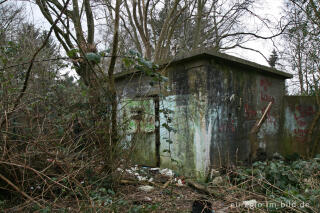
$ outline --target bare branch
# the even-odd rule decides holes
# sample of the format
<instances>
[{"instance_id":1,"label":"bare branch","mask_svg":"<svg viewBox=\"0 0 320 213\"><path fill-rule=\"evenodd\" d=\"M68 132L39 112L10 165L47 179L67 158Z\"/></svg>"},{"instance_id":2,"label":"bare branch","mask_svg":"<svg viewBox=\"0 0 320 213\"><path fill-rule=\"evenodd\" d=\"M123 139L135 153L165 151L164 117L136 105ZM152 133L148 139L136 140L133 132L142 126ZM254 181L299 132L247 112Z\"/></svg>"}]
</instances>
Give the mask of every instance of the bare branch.
<instances>
[{"instance_id":1,"label":"bare branch","mask_svg":"<svg viewBox=\"0 0 320 213\"><path fill-rule=\"evenodd\" d=\"M256 49L251 48L243 46L239 44L237 44L231 47L225 48L220 48L225 50L228 49L232 49L236 47L237 47L248 50L255 52L259 54L267 61L268 61L267 57L262 53L258 50Z\"/></svg>"},{"instance_id":2,"label":"bare branch","mask_svg":"<svg viewBox=\"0 0 320 213\"><path fill-rule=\"evenodd\" d=\"M236 36L243 35L247 35L255 37L255 38L267 40L270 39L277 37L283 34L286 29L289 25L291 23L287 23L281 30L281 31L276 34L275 34L271 36L261 36L255 33L245 32L240 32L228 34L222 36L221 39L224 38Z\"/></svg>"},{"instance_id":3,"label":"bare branch","mask_svg":"<svg viewBox=\"0 0 320 213\"><path fill-rule=\"evenodd\" d=\"M0 5L6 2L7 1L9 0L2 0L1 2L0 0Z\"/></svg>"},{"instance_id":4,"label":"bare branch","mask_svg":"<svg viewBox=\"0 0 320 213\"><path fill-rule=\"evenodd\" d=\"M31 197L25 193L25 192L20 189L8 179L0 173L0 178L10 185L12 187L18 192L24 196L25 197L32 202L37 204L39 207L44 208L44 206L42 206L39 202L35 200Z\"/></svg>"},{"instance_id":5,"label":"bare branch","mask_svg":"<svg viewBox=\"0 0 320 213\"><path fill-rule=\"evenodd\" d=\"M88 36L87 41L89 44L93 44L94 40L94 22L93 15L90 5L89 0L84 0L85 9L87 21L88 32Z\"/></svg>"}]
</instances>

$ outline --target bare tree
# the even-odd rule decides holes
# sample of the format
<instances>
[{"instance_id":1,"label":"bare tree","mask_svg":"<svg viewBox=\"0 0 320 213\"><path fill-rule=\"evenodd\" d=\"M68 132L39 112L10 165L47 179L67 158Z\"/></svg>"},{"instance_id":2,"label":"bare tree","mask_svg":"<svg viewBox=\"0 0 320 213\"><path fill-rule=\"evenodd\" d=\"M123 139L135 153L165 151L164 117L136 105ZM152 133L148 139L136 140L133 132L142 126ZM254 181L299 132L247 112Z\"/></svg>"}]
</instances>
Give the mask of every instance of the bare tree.
<instances>
[{"instance_id":1,"label":"bare tree","mask_svg":"<svg viewBox=\"0 0 320 213\"><path fill-rule=\"evenodd\" d=\"M320 4L318 1L310 0L305 1L303 0L288 0L286 9L287 15L291 22L292 23L286 33L285 38L288 43L287 54L287 59L293 70L297 75L299 80L300 94L313 95L316 99L317 105L320 106L320 91L319 87L320 77L320 43L319 39L320 31ZM316 150L318 149L320 138L319 134L316 134L315 130L319 124L320 116L320 110L315 115L311 124L308 128L308 152L309 156L314 156Z\"/></svg>"},{"instance_id":2,"label":"bare tree","mask_svg":"<svg viewBox=\"0 0 320 213\"><path fill-rule=\"evenodd\" d=\"M319 81L319 54L320 56L319 41L318 37L320 33L319 26L320 28L319 15L319 9L320 5L312 0L308 1L294 1L288 0L286 10L287 16L290 20L291 24L284 36L285 40L288 41L287 50L287 54L289 62L292 66L293 71L296 71L299 81L300 93L305 94L316 93L318 81Z\"/></svg>"},{"instance_id":3,"label":"bare tree","mask_svg":"<svg viewBox=\"0 0 320 213\"><path fill-rule=\"evenodd\" d=\"M96 87L99 83L97 81L97 76L95 68L95 63L90 63L86 58L86 53L96 53L97 51L94 36L95 30L93 14L92 9L90 5L90 1L86 0L82 1L82 5L79 5L79 1L73 0L72 2L71 9L70 7L64 12L63 16L60 20L59 25L54 26L54 32L58 40L66 52L73 59L73 63L76 68L76 71L85 83L87 85L92 88ZM61 12L63 6L59 1L55 0L36 0L36 2L44 16L50 24L53 24L54 17ZM81 20L86 20L86 25L85 23ZM85 32L84 27L87 27ZM79 58L82 59L75 60Z\"/></svg>"},{"instance_id":4,"label":"bare tree","mask_svg":"<svg viewBox=\"0 0 320 213\"><path fill-rule=\"evenodd\" d=\"M236 48L241 48L254 51L261 54L258 50L244 46L248 42L257 39L271 39L283 33L286 25L280 27L279 31L266 36L262 34L262 28L270 28L268 20L260 16L254 12L256 7L256 0L203 0L149 1L135 0L130 2L125 2L125 9L121 14L122 24L127 33L134 42L135 46L138 51L143 51L146 58L161 61L170 55L173 56L180 52L185 52L197 48L212 47L217 51L225 51ZM255 19L257 23L254 28L248 28L248 19ZM263 55L266 60L268 59Z\"/></svg>"},{"instance_id":5,"label":"bare tree","mask_svg":"<svg viewBox=\"0 0 320 213\"><path fill-rule=\"evenodd\" d=\"M1 47L8 40L12 39L16 34L16 28L19 28L19 25L21 25L23 18L22 13L23 15L23 11L22 7L16 7L12 5L8 4L2 4L4 5L0 5L0 15L1 13L0 20L0 41Z\"/></svg>"},{"instance_id":6,"label":"bare tree","mask_svg":"<svg viewBox=\"0 0 320 213\"><path fill-rule=\"evenodd\" d=\"M111 128L109 128L109 122L107 122L106 132L110 133L111 144L117 142L117 104L115 83L113 76L117 58L118 49L120 13L121 0L117 0L114 7L111 2L106 0L104 3L114 10L114 17L110 17L113 21L113 36L111 58L110 62L107 68L107 76L99 64L101 57L98 53L95 40L95 32L96 28L92 4L92 1L88 0L79 1L77 0L71 0L72 4L68 8L63 14L63 17L59 19L59 24L53 27L56 37L72 61L77 73L89 88L90 93L89 102L92 107L94 116L98 118L100 114L100 110L105 107L101 106L106 103L102 101L107 99L108 106L107 107L110 111ZM46 20L51 24L53 19L62 9L60 1L54 0L35 0Z\"/></svg>"},{"instance_id":7,"label":"bare tree","mask_svg":"<svg viewBox=\"0 0 320 213\"><path fill-rule=\"evenodd\" d=\"M177 26L176 21L181 14L184 9L186 9L186 5L181 7L182 0L174 0L169 5L169 1L165 1L165 3L162 7L160 1L140 0L132 0L131 2L125 1L124 5L126 10L122 12L121 18L123 22L123 25L129 35L134 42L136 47L140 51L144 50L144 56L148 59L153 59L156 61L160 61L166 54L166 50L168 47L168 43L171 41L173 32ZM158 7L166 8L168 12L164 18L160 26L156 26L152 21L157 14ZM128 20L129 25L125 24Z\"/></svg>"}]
</instances>

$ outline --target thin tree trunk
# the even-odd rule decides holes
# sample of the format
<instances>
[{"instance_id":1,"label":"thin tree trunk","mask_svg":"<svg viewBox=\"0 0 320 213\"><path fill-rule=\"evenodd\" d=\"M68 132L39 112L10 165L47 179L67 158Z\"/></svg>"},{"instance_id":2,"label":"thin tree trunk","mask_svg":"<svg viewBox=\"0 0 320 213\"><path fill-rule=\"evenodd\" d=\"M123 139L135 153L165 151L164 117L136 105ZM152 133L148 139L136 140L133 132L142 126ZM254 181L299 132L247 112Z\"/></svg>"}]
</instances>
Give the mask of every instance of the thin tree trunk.
<instances>
[{"instance_id":1,"label":"thin tree trunk","mask_svg":"<svg viewBox=\"0 0 320 213\"><path fill-rule=\"evenodd\" d=\"M194 32L194 36L193 49L197 48L200 42L200 37L202 25L203 10L204 6L202 0L198 0L197 15L196 22L196 26Z\"/></svg>"},{"instance_id":2,"label":"thin tree trunk","mask_svg":"<svg viewBox=\"0 0 320 213\"><path fill-rule=\"evenodd\" d=\"M111 125L112 123L111 130L111 141L113 147L116 143L118 139L117 126L117 97L114 78L114 72L117 56L119 36L119 18L120 18L119 14L121 2L121 0L117 0L116 2L115 13L114 34L113 38L112 55L108 70L109 88L111 104Z\"/></svg>"}]
</instances>

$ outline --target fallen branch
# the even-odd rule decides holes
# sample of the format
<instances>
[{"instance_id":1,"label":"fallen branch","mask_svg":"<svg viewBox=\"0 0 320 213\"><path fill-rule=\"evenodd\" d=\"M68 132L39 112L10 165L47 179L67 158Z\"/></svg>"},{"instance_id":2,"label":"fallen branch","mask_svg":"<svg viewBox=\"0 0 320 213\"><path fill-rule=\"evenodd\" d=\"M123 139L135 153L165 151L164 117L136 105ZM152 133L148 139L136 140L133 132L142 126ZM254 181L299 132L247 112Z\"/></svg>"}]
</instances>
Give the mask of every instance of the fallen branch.
<instances>
[{"instance_id":1,"label":"fallen branch","mask_svg":"<svg viewBox=\"0 0 320 213\"><path fill-rule=\"evenodd\" d=\"M167 181L162 187L163 189L167 188L169 184L171 181L171 179Z\"/></svg>"},{"instance_id":2,"label":"fallen branch","mask_svg":"<svg viewBox=\"0 0 320 213\"><path fill-rule=\"evenodd\" d=\"M220 198L223 197L212 190L210 189L206 186L195 182L189 179L187 179L185 180L187 184L193 188L194 188L200 192L201 192L214 197L216 198Z\"/></svg>"},{"instance_id":3,"label":"fallen branch","mask_svg":"<svg viewBox=\"0 0 320 213\"><path fill-rule=\"evenodd\" d=\"M129 180L122 179L121 181L120 179L120 184L129 185L137 185L141 184L137 181Z\"/></svg>"},{"instance_id":4,"label":"fallen branch","mask_svg":"<svg viewBox=\"0 0 320 213\"><path fill-rule=\"evenodd\" d=\"M36 204L42 208L44 208L40 203L35 200L23 191L20 189L8 179L0 173L0 178L2 179L15 189L17 191L25 197L32 202L36 203Z\"/></svg>"},{"instance_id":5,"label":"fallen branch","mask_svg":"<svg viewBox=\"0 0 320 213\"><path fill-rule=\"evenodd\" d=\"M44 182L46 180L42 177L44 177L48 179L58 185L66 189L70 190L71 189L58 182L41 172L40 172L33 168L27 165L22 165L14 163L2 161L0 161L0 164L4 164L14 166L28 169L32 171L38 175Z\"/></svg>"}]
</instances>

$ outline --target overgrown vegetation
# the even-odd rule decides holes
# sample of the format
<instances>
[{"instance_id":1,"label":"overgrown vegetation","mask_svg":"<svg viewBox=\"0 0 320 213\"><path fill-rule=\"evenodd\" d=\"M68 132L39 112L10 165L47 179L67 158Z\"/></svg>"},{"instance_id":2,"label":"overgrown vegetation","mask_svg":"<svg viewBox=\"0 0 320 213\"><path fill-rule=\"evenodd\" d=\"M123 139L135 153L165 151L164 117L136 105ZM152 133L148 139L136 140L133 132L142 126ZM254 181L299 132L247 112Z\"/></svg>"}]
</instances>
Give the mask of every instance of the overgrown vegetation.
<instances>
[{"instance_id":1,"label":"overgrown vegetation","mask_svg":"<svg viewBox=\"0 0 320 213\"><path fill-rule=\"evenodd\" d=\"M139 199L126 195L136 188L137 180L121 186L124 175L117 168L126 169L131 163L132 153L135 147L135 138L127 139L131 116L125 120L119 120L123 107L117 93L114 73L122 69L140 71L151 79L150 86L166 82L167 78L157 71L160 68L151 61L158 62L183 50L188 50L213 44L215 50L222 51L237 47L249 49L242 44L257 39L268 39L276 35L262 37L259 30L252 34L246 27L243 17L258 17L253 11L255 1L230 1L228 5L221 1L168 1L164 1L164 6L159 6L159 1L114 1L69 0L65 1L45 0L34 1L51 26L50 31L43 31L25 21L26 17L22 8L3 0L0 5L0 211L15 212L139 212L178 211L187 202L190 208L194 199L203 195L186 186L176 186L173 178L151 184L157 189L153 194L142 194L150 199ZM319 156L311 160L257 162L251 168L245 167L224 170L223 184L217 186L209 182L208 186L220 197L208 197L209 200L218 199L222 206L229 207L236 203L251 199L264 204L259 210L263 211L286 212L291 211L314 212L319 208L320 183L319 179L320 161ZM311 17L314 24L297 22L297 26L289 29L290 38L302 34L318 43L318 30L309 35L307 29L314 29L318 20L312 0L305 11ZM97 8L102 1L109 31L106 36L106 45L102 49L95 37ZM313 59L304 66L312 69L308 75L313 77L313 83L307 77L307 88L301 87L301 92L311 92L315 94L318 83L318 69L317 50L308 52L308 59ZM167 109L159 109L166 121L162 126L168 133L166 140L169 148L163 152L171 154L172 134L178 131L171 127L171 111ZM79 79L67 73L71 70L75 71ZM265 202L273 202L277 206L267 206ZM248 207L239 206L240 211L246 211ZM276 55L271 66L276 66ZM176 160L171 158L172 162L180 166ZM289 205L282 209L281 203ZM263 19L259 19L263 24L268 23ZM301 202L310 206L301 207ZM279 28L279 33L283 32L285 28ZM292 206L292 202L296 202L298 206ZM234 192L233 198L227 196Z\"/></svg>"},{"instance_id":2,"label":"overgrown vegetation","mask_svg":"<svg viewBox=\"0 0 320 213\"><path fill-rule=\"evenodd\" d=\"M255 199L257 202L252 204L252 209L259 209L270 212L291 212L316 212L320 208L319 204L320 198L320 158L319 154L316 158L309 160L300 159L295 161L274 160L267 162L254 162L251 168L245 167L241 167L228 171L226 178L232 186L230 189L236 193L239 193L239 196L246 197L245 200Z\"/></svg>"}]
</instances>

